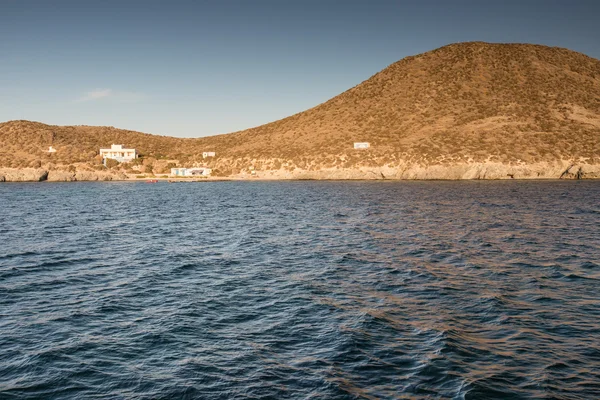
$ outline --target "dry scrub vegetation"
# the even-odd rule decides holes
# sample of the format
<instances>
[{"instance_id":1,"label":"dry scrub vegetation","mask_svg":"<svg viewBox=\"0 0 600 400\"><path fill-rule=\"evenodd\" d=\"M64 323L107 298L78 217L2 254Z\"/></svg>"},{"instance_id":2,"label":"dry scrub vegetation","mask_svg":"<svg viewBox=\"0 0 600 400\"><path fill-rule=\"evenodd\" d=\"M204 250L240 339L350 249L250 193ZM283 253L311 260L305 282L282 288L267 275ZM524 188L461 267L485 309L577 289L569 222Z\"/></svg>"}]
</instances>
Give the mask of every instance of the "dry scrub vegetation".
<instances>
[{"instance_id":1,"label":"dry scrub vegetation","mask_svg":"<svg viewBox=\"0 0 600 400\"><path fill-rule=\"evenodd\" d=\"M590 163L600 163L600 61L566 49L524 44L493 44L475 42L449 45L427 53L406 58L390 66L359 85L316 107L281 120L244 131L196 139L182 139L151 135L105 127L59 127L24 121L12 121L0 125L0 136L3 146L0 151L0 166L23 167L51 162L57 165L78 163L97 164L98 149L116 142L137 148L142 155L158 160L178 160L183 164L200 161L202 151L216 151L218 157L209 161L217 174L225 175L242 171L251 165L257 169L311 169L360 166L395 165L407 162L428 165L490 160L506 163L527 163L558 160L583 159ZM354 151L351 144L356 141L369 141L373 147L367 151ZM43 152L51 145L60 150L53 156Z\"/></svg>"}]
</instances>

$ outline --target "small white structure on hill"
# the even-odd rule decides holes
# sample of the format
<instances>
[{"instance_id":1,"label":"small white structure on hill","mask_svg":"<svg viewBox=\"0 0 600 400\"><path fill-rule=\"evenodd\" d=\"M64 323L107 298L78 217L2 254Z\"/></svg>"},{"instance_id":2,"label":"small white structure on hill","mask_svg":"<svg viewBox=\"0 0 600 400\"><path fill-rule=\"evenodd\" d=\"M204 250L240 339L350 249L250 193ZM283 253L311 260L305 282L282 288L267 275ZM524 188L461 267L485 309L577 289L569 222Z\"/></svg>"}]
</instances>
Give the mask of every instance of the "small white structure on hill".
<instances>
[{"instance_id":1,"label":"small white structure on hill","mask_svg":"<svg viewBox=\"0 0 600 400\"><path fill-rule=\"evenodd\" d=\"M354 145L354 149L367 149L370 147L370 143L366 142L355 142Z\"/></svg>"},{"instance_id":2,"label":"small white structure on hill","mask_svg":"<svg viewBox=\"0 0 600 400\"><path fill-rule=\"evenodd\" d=\"M209 176L212 171L210 168L204 167L199 167L195 168L171 168L171 177L183 177L204 176Z\"/></svg>"},{"instance_id":3,"label":"small white structure on hill","mask_svg":"<svg viewBox=\"0 0 600 400\"><path fill-rule=\"evenodd\" d=\"M211 157L215 157L216 153L214 152L203 152L203 158Z\"/></svg>"},{"instance_id":4,"label":"small white structure on hill","mask_svg":"<svg viewBox=\"0 0 600 400\"><path fill-rule=\"evenodd\" d=\"M100 149L100 154L104 160L108 159L112 159L116 160L120 162L127 162L137 158L137 154L135 149L131 149L123 148L123 145L112 144L110 149Z\"/></svg>"},{"instance_id":5,"label":"small white structure on hill","mask_svg":"<svg viewBox=\"0 0 600 400\"><path fill-rule=\"evenodd\" d=\"M57 151L54 147L53 149L53 146L49 146L49 149L46 151L49 153L55 153Z\"/></svg>"}]
</instances>

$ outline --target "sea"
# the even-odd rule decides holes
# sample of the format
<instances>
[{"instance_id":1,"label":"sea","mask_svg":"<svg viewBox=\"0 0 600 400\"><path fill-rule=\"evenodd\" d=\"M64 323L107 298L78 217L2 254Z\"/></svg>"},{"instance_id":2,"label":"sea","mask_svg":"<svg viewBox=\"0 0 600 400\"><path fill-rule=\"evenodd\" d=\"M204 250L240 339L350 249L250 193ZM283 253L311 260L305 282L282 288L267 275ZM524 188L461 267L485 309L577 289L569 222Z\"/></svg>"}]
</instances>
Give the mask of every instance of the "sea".
<instances>
[{"instance_id":1,"label":"sea","mask_svg":"<svg viewBox=\"0 0 600 400\"><path fill-rule=\"evenodd\" d=\"M239 181L235 182L144 183L140 182L6 183L0 185L0 399L600 399L600 181L463 181L459 182L323 181Z\"/></svg>"}]
</instances>

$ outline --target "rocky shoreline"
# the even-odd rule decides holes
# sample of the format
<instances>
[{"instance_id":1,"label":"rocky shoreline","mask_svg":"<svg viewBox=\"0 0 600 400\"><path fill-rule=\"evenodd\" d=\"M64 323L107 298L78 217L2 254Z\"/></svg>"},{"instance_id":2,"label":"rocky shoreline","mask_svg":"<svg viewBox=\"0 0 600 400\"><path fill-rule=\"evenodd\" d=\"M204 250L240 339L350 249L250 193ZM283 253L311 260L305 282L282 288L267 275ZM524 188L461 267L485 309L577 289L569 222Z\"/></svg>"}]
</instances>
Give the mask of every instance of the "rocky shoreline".
<instances>
[{"instance_id":1,"label":"rocky shoreline","mask_svg":"<svg viewBox=\"0 0 600 400\"><path fill-rule=\"evenodd\" d=\"M512 179L521 180L544 179L600 179L600 165L591 164L563 162L511 165L489 162L482 163L470 163L450 165L429 165L425 166L411 164L396 166L344 168L332 168L316 170L267 171L257 172L258 177L264 179L281 179L350 180L379 180L383 179L392 180L508 180Z\"/></svg>"},{"instance_id":2,"label":"rocky shoreline","mask_svg":"<svg viewBox=\"0 0 600 400\"><path fill-rule=\"evenodd\" d=\"M128 176L121 173L81 171L72 172L68 171L54 170L50 171L43 169L26 168L24 169L7 169L0 169L0 182L41 182L45 181L56 182L79 181L102 181L125 180L129 180Z\"/></svg>"},{"instance_id":3,"label":"rocky shoreline","mask_svg":"<svg viewBox=\"0 0 600 400\"><path fill-rule=\"evenodd\" d=\"M411 165L344 168L325 168L317 170L307 170L301 169L287 170L283 169L255 171L254 174L242 173L224 177L210 177L203 179L208 181L221 180L245 180L249 179L266 180L508 180L513 179L520 180L543 179L600 179L600 165L560 161L562 162L512 165L491 162L448 165ZM40 182L44 181L55 182L88 181L136 181L156 178L136 178L119 172L103 171L71 171L36 169L31 168L19 169L10 169L0 169L0 182Z\"/></svg>"}]
</instances>

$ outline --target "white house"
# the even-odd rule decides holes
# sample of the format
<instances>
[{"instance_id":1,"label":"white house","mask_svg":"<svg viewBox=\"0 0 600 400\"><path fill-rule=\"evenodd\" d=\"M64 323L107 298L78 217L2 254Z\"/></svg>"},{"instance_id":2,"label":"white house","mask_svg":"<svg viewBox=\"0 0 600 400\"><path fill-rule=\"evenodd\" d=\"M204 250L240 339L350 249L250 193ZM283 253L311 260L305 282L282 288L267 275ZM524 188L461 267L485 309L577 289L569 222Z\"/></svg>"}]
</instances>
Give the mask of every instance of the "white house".
<instances>
[{"instance_id":1,"label":"white house","mask_svg":"<svg viewBox=\"0 0 600 400\"><path fill-rule=\"evenodd\" d=\"M135 149L131 149L123 148L123 145L112 144L110 149L100 149L100 154L104 160L108 159L112 159L116 160L120 162L127 162L137 158L137 154Z\"/></svg>"},{"instance_id":2,"label":"white house","mask_svg":"<svg viewBox=\"0 0 600 400\"><path fill-rule=\"evenodd\" d=\"M214 152L203 152L203 158L211 157L215 157L216 153Z\"/></svg>"},{"instance_id":3,"label":"white house","mask_svg":"<svg viewBox=\"0 0 600 400\"><path fill-rule=\"evenodd\" d=\"M57 151L54 147L53 149L53 146L49 146L49 149L46 151L49 153L55 153Z\"/></svg>"},{"instance_id":4,"label":"white house","mask_svg":"<svg viewBox=\"0 0 600 400\"><path fill-rule=\"evenodd\" d=\"M204 167L200 167L196 168L171 168L171 177L182 177L203 176L209 176L212 171L210 168Z\"/></svg>"},{"instance_id":5,"label":"white house","mask_svg":"<svg viewBox=\"0 0 600 400\"><path fill-rule=\"evenodd\" d=\"M366 142L355 142L354 145L354 149L367 149L370 147L370 143Z\"/></svg>"}]
</instances>

